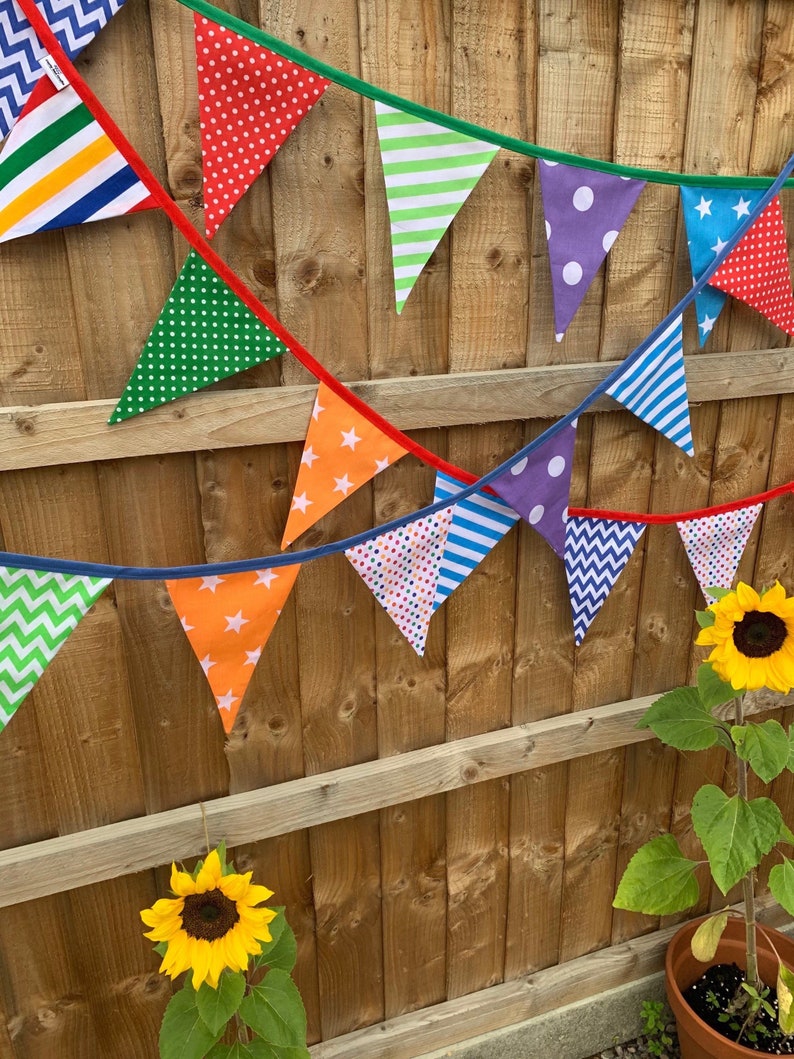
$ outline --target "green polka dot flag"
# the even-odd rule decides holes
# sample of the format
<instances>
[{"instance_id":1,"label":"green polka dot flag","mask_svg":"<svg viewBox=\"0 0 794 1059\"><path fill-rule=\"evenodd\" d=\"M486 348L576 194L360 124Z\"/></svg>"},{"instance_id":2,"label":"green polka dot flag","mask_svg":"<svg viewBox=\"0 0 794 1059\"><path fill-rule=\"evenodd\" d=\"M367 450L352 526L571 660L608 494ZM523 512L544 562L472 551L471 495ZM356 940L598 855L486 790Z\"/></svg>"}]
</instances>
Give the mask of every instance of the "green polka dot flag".
<instances>
[{"instance_id":1,"label":"green polka dot flag","mask_svg":"<svg viewBox=\"0 0 794 1059\"><path fill-rule=\"evenodd\" d=\"M191 250L122 395L108 422L117 423L245 370L273 357L283 354L287 348L248 308L199 254Z\"/></svg>"}]
</instances>

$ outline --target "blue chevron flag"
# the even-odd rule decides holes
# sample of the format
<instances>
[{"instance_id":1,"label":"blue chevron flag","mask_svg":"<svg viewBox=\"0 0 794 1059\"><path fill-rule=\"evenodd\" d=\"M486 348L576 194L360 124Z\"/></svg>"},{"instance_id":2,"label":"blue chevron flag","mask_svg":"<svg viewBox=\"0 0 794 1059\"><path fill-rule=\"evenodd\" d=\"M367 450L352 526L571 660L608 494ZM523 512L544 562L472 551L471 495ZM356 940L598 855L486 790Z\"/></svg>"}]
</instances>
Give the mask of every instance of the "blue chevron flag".
<instances>
[{"instance_id":1,"label":"blue chevron flag","mask_svg":"<svg viewBox=\"0 0 794 1059\"><path fill-rule=\"evenodd\" d=\"M645 528L645 524L632 522L573 516L569 516L566 525L565 566L571 602L576 646L580 645L585 634L631 556Z\"/></svg>"},{"instance_id":2,"label":"blue chevron flag","mask_svg":"<svg viewBox=\"0 0 794 1059\"><path fill-rule=\"evenodd\" d=\"M41 60L47 54L32 27L15 0L0 0L0 140L6 136L14 124L42 73ZM36 0L37 7L50 26L69 57L73 60L122 6L125 0Z\"/></svg>"},{"instance_id":3,"label":"blue chevron flag","mask_svg":"<svg viewBox=\"0 0 794 1059\"><path fill-rule=\"evenodd\" d=\"M450 528L440 566L433 611L437 609L482 561L515 523L520 516L500 498L483 490L470 495L454 506ZM464 487L461 482L442 472L438 472L434 492L434 503L442 499L451 499Z\"/></svg>"},{"instance_id":4,"label":"blue chevron flag","mask_svg":"<svg viewBox=\"0 0 794 1059\"><path fill-rule=\"evenodd\" d=\"M678 315L632 365L631 363L605 391L638 417L675 443L689 456L694 456L683 353L682 317Z\"/></svg>"}]
</instances>

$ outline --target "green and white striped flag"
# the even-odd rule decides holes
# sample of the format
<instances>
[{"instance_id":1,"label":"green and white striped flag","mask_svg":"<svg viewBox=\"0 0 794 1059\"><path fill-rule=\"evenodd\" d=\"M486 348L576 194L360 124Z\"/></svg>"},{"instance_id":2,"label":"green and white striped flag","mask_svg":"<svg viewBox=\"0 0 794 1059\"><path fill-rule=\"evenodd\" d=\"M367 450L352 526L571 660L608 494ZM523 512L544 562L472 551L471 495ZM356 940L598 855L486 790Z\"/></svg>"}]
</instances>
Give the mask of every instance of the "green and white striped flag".
<instances>
[{"instance_id":1,"label":"green and white striped flag","mask_svg":"<svg viewBox=\"0 0 794 1059\"><path fill-rule=\"evenodd\" d=\"M4 728L62 645L110 582L106 579L0 566L0 732Z\"/></svg>"},{"instance_id":2,"label":"green and white striped flag","mask_svg":"<svg viewBox=\"0 0 794 1059\"><path fill-rule=\"evenodd\" d=\"M397 314L401 311L422 269L454 218L500 148L430 122L375 101L377 128L381 150L391 227Z\"/></svg>"}]
</instances>

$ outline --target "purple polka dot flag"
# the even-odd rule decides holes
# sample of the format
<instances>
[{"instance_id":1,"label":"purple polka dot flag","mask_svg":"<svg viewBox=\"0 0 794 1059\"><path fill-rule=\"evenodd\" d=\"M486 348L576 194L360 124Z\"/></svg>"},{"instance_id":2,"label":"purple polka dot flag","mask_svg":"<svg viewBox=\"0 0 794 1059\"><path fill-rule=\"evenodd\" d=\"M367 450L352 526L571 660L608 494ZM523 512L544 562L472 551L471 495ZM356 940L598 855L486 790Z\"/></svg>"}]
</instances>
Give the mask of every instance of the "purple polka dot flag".
<instances>
[{"instance_id":1,"label":"purple polka dot flag","mask_svg":"<svg viewBox=\"0 0 794 1059\"><path fill-rule=\"evenodd\" d=\"M645 528L646 524L575 516L567 520L565 546L565 566L572 609L576 646L580 645L588 629L631 556Z\"/></svg>"},{"instance_id":2,"label":"purple polka dot flag","mask_svg":"<svg viewBox=\"0 0 794 1059\"><path fill-rule=\"evenodd\" d=\"M420 657L424 654L429 623L434 611L434 602L442 558L452 517L453 507L448 507L347 549L344 554Z\"/></svg>"},{"instance_id":3,"label":"purple polka dot flag","mask_svg":"<svg viewBox=\"0 0 794 1059\"><path fill-rule=\"evenodd\" d=\"M675 443L689 456L694 456L694 450L689 411L683 352L682 317L678 315L636 360L630 364L605 391L635 415Z\"/></svg>"},{"instance_id":4,"label":"purple polka dot flag","mask_svg":"<svg viewBox=\"0 0 794 1059\"><path fill-rule=\"evenodd\" d=\"M761 189L740 190L682 186L680 191L693 278L698 279L734 234L744 218L750 215L762 193ZM704 345L727 299L727 293L708 285L695 298L699 345Z\"/></svg>"},{"instance_id":5,"label":"purple polka dot flag","mask_svg":"<svg viewBox=\"0 0 794 1059\"><path fill-rule=\"evenodd\" d=\"M560 558L564 557L565 543L565 530L577 424L575 420L554 434L550 439L519 461L490 483L491 487L545 539Z\"/></svg>"},{"instance_id":6,"label":"purple polka dot flag","mask_svg":"<svg viewBox=\"0 0 794 1059\"><path fill-rule=\"evenodd\" d=\"M615 241L646 182L541 159L538 166L551 271L556 337L559 342L575 314L595 275Z\"/></svg>"},{"instance_id":7,"label":"purple polka dot flag","mask_svg":"<svg viewBox=\"0 0 794 1059\"><path fill-rule=\"evenodd\" d=\"M711 587L731 589L738 566L755 523L763 505L756 504L736 510L677 522L678 529L692 567L705 598L710 604L716 597L707 590Z\"/></svg>"}]
</instances>

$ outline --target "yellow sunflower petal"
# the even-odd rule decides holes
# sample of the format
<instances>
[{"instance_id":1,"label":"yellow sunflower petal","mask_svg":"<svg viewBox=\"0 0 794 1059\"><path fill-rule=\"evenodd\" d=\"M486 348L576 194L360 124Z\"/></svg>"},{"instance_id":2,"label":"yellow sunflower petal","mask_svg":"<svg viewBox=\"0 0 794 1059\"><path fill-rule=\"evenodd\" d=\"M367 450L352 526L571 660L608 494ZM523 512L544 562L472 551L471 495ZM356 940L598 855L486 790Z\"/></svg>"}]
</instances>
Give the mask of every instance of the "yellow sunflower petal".
<instances>
[{"instance_id":1,"label":"yellow sunflower petal","mask_svg":"<svg viewBox=\"0 0 794 1059\"><path fill-rule=\"evenodd\" d=\"M195 893L195 882L188 873L179 871L173 862L170 883L171 891L181 897Z\"/></svg>"},{"instance_id":2,"label":"yellow sunflower petal","mask_svg":"<svg viewBox=\"0 0 794 1059\"><path fill-rule=\"evenodd\" d=\"M249 959L249 952L244 934L240 929L238 924L234 929L230 931L226 938L226 942L227 954L230 960L240 969L247 967Z\"/></svg>"},{"instance_id":3,"label":"yellow sunflower petal","mask_svg":"<svg viewBox=\"0 0 794 1059\"><path fill-rule=\"evenodd\" d=\"M244 875L236 874L232 874L224 876L219 881L218 888L231 900L235 902L243 898L249 887L252 872L249 872Z\"/></svg>"},{"instance_id":4,"label":"yellow sunflower petal","mask_svg":"<svg viewBox=\"0 0 794 1059\"><path fill-rule=\"evenodd\" d=\"M259 885L249 885L247 892L241 900L245 905L252 906L259 904L273 896L273 892L266 887Z\"/></svg>"},{"instance_id":5,"label":"yellow sunflower petal","mask_svg":"<svg viewBox=\"0 0 794 1059\"><path fill-rule=\"evenodd\" d=\"M182 899L168 899L164 898L158 900L151 908L142 910L139 914L142 920L147 926L156 927L169 922L175 921L181 914L184 903Z\"/></svg>"},{"instance_id":6,"label":"yellow sunflower petal","mask_svg":"<svg viewBox=\"0 0 794 1059\"><path fill-rule=\"evenodd\" d=\"M750 586L743 582L739 582L736 588L736 597L739 604L744 612L752 611L760 609L761 601L758 593Z\"/></svg>"},{"instance_id":7,"label":"yellow sunflower petal","mask_svg":"<svg viewBox=\"0 0 794 1059\"><path fill-rule=\"evenodd\" d=\"M221 865L217 850L212 850L208 855L204 863L195 880L195 893L203 893L209 890L218 888L221 878Z\"/></svg>"},{"instance_id":8,"label":"yellow sunflower petal","mask_svg":"<svg viewBox=\"0 0 794 1059\"><path fill-rule=\"evenodd\" d=\"M204 939L195 940L189 946L190 963L193 969L192 983L195 990L198 990L202 982L206 980L208 974L211 956L210 943Z\"/></svg>"}]
</instances>

